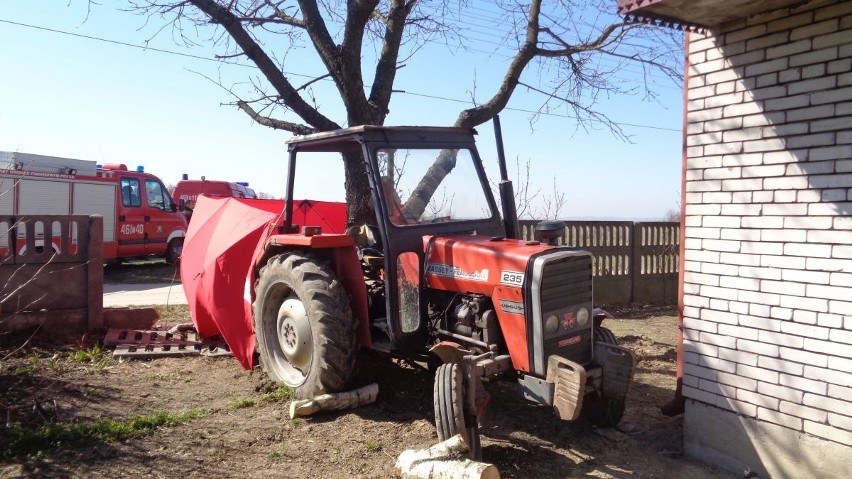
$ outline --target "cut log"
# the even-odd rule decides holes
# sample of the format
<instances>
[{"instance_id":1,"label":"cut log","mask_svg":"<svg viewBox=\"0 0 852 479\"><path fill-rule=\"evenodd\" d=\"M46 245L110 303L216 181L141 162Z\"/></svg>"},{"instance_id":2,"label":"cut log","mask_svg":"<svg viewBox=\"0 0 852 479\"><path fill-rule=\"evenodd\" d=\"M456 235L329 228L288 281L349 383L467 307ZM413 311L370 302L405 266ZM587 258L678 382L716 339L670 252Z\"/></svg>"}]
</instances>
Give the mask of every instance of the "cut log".
<instances>
[{"instance_id":1,"label":"cut log","mask_svg":"<svg viewBox=\"0 0 852 479\"><path fill-rule=\"evenodd\" d=\"M330 411L347 409L366 405L375 402L378 392L378 385L373 383L355 390L345 392L328 394L317 396L311 399L301 400L294 400L290 405L289 414L291 419L297 417L308 416L320 411Z\"/></svg>"},{"instance_id":2,"label":"cut log","mask_svg":"<svg viewBox=\"0 0 852 479\"><path fill-rule=\"evenodd\" d=\"M427 449L413 450L406 450L401 453L394 467L394 477L405 479L499 479L500 475L496 467L491 464L473 461L463 457L470 451L460 435L456 435Z\"/></svg>"}]
</instances>

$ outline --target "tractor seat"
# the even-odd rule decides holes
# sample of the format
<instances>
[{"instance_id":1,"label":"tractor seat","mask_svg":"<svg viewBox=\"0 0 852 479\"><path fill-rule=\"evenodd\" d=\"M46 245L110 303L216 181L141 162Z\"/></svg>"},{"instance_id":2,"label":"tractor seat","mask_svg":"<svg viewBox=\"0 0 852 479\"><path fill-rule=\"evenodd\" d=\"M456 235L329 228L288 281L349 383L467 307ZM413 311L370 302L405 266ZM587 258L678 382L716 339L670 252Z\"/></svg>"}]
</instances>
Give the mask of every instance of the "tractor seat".
<instances>
[{"instance_id":1,"label":"tractor seat","mask_svg":"<svg viewBox=\"0 0 852 479\"><path fill-rule=\"evenodd\" d=\"M384 253L379 230L377 226L364 224L359 226L355 225L351 226L346 229L346 234L353 238L354 243L358 251L359 258L367 264L371 266L378 266L384 264Z\"/></svg>"}]
</instances>

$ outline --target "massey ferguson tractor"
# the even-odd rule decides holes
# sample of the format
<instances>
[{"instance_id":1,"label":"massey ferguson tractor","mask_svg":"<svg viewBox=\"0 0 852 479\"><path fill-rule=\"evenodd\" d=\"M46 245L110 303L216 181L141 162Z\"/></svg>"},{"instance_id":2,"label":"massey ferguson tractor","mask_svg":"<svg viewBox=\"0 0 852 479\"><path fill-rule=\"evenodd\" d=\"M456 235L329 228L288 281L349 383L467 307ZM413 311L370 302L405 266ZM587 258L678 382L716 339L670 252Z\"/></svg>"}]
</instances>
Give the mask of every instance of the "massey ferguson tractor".
<instances>
[{"instance_id":1,"label":"massey ferguson tractor","mask_svg":"<svg viewBox=\"0 0 852 479\"><path fill-rule=\"evenodd\" d=\"M518 238L513 196L500 145L499 124L495 123L501 174L500 191L502 211L498 209L474 142L473 128L362 126L296 137L290 141L287 199L282 225L268 237L254 269L253 319L260 364L272 379L293 387L299 399L344 389L352 378L359 346L438 365L434 381L435 421L440 441L460 433L476 459L482 455L477 421L489 399L484 385L502 378L517 381L526 399L552 407L560 419L575 420L582 410L597 425L615 425L622 417L634 367L634 358L601 323L604 316L594 309L591 253L556 243L565 226L560 221L538 224L539 242ZM293 225L293 189L299 170L316 156L339 158L343 155L363 159L372 193L375 223L349 226L346 234L323 234L319 225Z\"/></svg>"}]
</instances>

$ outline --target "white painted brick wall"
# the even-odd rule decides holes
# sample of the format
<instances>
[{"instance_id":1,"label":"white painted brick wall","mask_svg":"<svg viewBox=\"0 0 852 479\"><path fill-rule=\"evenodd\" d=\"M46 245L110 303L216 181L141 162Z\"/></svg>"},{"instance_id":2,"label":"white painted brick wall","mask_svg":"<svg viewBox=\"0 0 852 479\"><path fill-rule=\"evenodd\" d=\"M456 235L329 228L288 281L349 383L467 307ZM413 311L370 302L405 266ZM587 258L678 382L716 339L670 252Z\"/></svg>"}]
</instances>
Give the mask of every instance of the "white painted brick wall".
<instances>
[{"instance_id":1,"label":"white painted brick wall","mask_svg":"<svg viewBox=\"0 0 852 479\"><path fill-rule=\"evenodd\" d=\"M691 34L688 79L687 147L684 297L685 374L686 396L733 412L852 446L852 315L852 65L852 1L835 4L821 2L795 9L795 14L778 13L749 19L736 30L705 35Z\"/></svg>"},{"instance_id":2,"label":"white painted brick wall","mask_svg":"<svg viewBox=\"0 0 852 479\"><path fill-rule=\"evenodd\" d=\"M852 446L852 142L852 2L821 2L797 8L794 14L779 12L746 20L730 31L690 35L689 45L685 225L684 260L685 396L740 414Z\"/></svg>"}]
</instances>

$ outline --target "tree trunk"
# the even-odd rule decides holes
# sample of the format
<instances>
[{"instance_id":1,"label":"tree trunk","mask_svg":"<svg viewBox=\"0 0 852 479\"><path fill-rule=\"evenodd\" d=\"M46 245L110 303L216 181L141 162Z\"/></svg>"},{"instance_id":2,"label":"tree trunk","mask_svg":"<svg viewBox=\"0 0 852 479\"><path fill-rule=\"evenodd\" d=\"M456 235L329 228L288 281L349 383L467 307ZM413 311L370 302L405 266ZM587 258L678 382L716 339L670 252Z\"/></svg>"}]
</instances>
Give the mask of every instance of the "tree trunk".
<instances>
[{"instance_id":1,"label":"tree trunk","mask_svg":"<svg viewBox=\"0 0 852 479\"><path fill-rule=\"evenodd\" d=\"M458 150L450 150L446 149L441 151L435 161L420 181L403 207L403 215L407 218L420 218L443 180L456 167L457 154Z\"/></svg>"},{"instance_id":2,"label":"tree trunk","mask_svg":"<svg viewBox=\"0 0 852 479\"><path fill-rule=\"evenodd\" d=\"M347 212L347 226L369 224L377 224L376 216L372 201L372 197L365 162L360 153L342 153L345 171L345 181Z\"/></svg>"}]
</instances>

